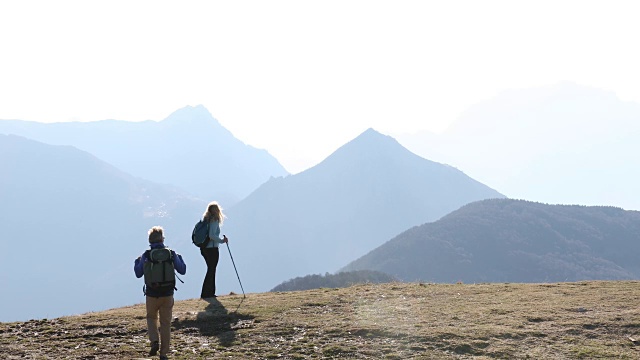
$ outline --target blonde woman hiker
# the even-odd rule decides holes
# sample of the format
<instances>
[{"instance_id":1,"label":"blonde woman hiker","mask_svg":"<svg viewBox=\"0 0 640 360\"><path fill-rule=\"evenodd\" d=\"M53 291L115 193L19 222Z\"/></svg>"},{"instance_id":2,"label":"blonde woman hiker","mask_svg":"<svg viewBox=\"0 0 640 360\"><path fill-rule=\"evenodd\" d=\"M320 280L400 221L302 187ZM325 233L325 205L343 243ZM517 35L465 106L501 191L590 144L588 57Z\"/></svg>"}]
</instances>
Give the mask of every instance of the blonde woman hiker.
<instances>
[{"instance_id":1,"label":"blonde woman hiker","mask_svg":"<svg viewBox=\"0 0 640 360\"><path fill-rule=\"evenodd\" d=\"M155 356L160 350L160 360L167 360L170 347L170 335L172 315L172 309L174 304L175 276L174 270L182 275L186 274L186 265L181 255L164 245L164 229L159 226L154 226L148 232L149 249L136 259L134 263L134 271L137 278L144 276L145 281L144 292L146 299L146 315L149 339L151 343L150 347L149 356ZM158 316L160 324L158 329Z\"/></svg>"},{"instance_id":2,"label":"blonde woman hiker","mask_svg":"<svg viewBox=\"0 0 640 360\"><path fill-rule=\"evenodd\" d=\"M207 268L206 274L203 283L200 297L204 299L216 297L216 270L219 259L219 245L228 242L228 238L224 235L220 239L220 228L222 225L225 217L220 206L216 201L212 201L207 205L207 209L203 215L203 219L209 226L209 240L208 244L200 249L201 254L206 262Z\"/></svg>"}]
</instances>

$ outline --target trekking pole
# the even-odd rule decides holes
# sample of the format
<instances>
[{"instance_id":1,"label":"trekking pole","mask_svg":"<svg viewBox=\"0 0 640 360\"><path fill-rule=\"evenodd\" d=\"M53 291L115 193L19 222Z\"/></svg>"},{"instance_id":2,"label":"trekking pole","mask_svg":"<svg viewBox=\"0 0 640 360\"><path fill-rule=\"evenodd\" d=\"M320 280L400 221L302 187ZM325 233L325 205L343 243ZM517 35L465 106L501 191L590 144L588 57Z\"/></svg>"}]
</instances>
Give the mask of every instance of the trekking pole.
<instances>
[{"instance_id":1,"label":"trekking pole","mask_svg":"<svg viewBox=\"0 0 640 360\"><path fill-rule=\"evenodd\" d=\"M243 299L247 297L246 296L237 270L233 257L231 253L230 248L227 241L226 243L234 268L235 271L241 287L243 294Z\"/></svg>"}]
</instances>

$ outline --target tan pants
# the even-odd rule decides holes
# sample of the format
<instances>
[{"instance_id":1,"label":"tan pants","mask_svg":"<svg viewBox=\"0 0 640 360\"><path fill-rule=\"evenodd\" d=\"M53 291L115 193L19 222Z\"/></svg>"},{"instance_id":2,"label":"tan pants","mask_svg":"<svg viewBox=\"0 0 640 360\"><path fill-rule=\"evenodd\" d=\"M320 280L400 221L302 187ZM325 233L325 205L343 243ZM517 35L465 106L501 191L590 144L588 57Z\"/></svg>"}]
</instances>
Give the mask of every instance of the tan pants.
<instances>
[{"instance_id":1,"label":"tan pants","mask_svg":"<svg viewBox=\"0 0 640 360\"><path fill-rule=\"evenodd\" d=\"M146 300L147 320L149 340L152 342L160 340L160 355L165 356L169 353L170 343L170 337L172 314L172 309L174 304L174 300L173 296L157 297L146 296ZM158 315L159 313L160 326L158 330Z\"/></svg>"}]
</instances>

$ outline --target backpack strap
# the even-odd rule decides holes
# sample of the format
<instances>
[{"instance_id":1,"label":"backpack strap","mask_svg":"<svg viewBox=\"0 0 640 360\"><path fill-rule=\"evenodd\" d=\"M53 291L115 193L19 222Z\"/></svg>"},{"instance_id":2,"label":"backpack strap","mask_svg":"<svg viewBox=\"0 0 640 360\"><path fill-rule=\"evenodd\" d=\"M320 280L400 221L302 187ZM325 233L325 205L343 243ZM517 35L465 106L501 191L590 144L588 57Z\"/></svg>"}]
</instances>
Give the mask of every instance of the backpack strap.
<instances>
[{"instance_id":1,"label":"backpack strap","mask_svg":"<svg viewBox=\"0 0 640 360\"><path fill-rule=\"evenodd\" d=\"M150 261L150 250L146 250L143 254L143 256L141 260L142 261L144 262L145 259ZM146 297L147 292L146 291L146 284L144 284L143 287L143 293Z\"/></svg>"}]
</instances>

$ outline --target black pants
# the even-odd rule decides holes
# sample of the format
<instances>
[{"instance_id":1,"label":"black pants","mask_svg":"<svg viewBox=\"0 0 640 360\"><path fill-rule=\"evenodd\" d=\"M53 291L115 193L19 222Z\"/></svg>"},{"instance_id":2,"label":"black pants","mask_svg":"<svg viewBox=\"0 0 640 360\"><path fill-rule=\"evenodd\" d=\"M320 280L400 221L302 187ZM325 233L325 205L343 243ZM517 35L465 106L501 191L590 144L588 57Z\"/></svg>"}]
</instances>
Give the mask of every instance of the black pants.
<instances>
[{"instance_id":1,"label":"black pants","mask_svg":"<svg viewBox=\"0 0 640 360\"><path fill-rule=\"evenodd\" d=\"M215 281L216 270L219 259L219 248L215 247L211 248L202 248L201 253L205 260L207 266L207 270L202 287L201 298L207 298L215 296L215 292L216 288Z\"/></svg>"}]
</instances>

